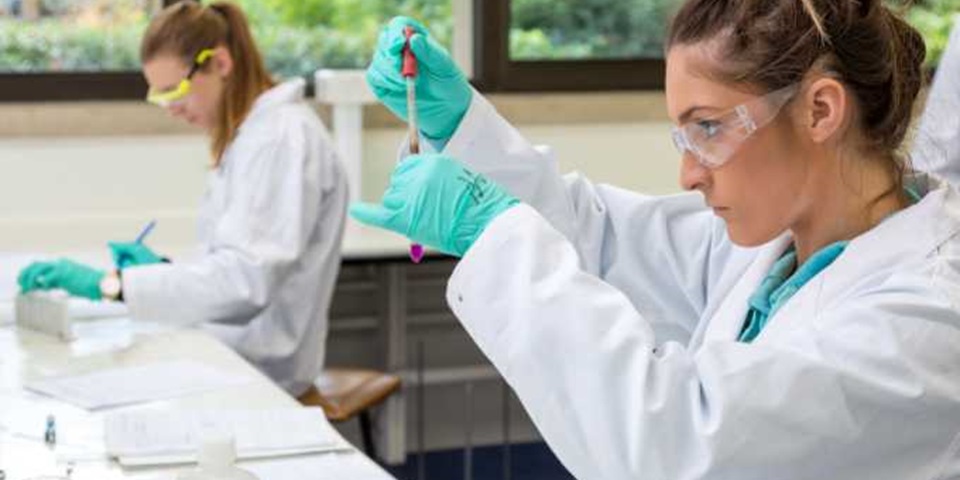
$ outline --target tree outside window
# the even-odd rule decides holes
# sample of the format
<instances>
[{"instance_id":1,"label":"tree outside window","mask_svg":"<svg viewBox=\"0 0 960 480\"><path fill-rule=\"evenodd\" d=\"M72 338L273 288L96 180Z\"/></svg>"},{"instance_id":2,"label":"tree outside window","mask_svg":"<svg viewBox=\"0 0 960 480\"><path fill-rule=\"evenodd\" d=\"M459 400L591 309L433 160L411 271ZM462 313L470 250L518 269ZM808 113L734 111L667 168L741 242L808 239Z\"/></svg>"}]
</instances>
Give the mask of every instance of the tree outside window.
<instances>
[{"instance_id":1,"label":"tree outside window","mask_svg":"<svg viewBox=\"0 0 960 480\"><path fill-rule=\"evenodd\" d=\"M622 60L663 57L662 44L669 18L684 0L511 0L510 60L517 61L561 60ZM906 15L907 20L923 34L928 46L928 66L937 65L946 45L955 15L960 13L960 0L911 0ZM895 9L902 9L903 0L889 0L889 4Z\"/></svg>"},{"instance_id":2,"label":"tree outside window","mask_svg":"<svg viewBox=\"0 0 960 480\"><path fill-rule=\"evenodd\" d=\"M139 45L142 34L151 16L162 7L162 0L0 0L0 73L47 72L102 72L139 70ZM452 32L451 1L445 0L234 0L247 12L256 38L271 71L281 77L308 75L320 68L363 68L368 63L374 49L377 35L384 22L398 13L413 16L427 23L440 41L448 45Z\"/></svg>"},{"instance_id":3,"label":"tree outside window","mask_svg":"<svg viewBox=\"0 0 960 480\"><path fill-rule=\"evenodd\" d=\"M917 28L924 36L928 50L927 65L936 66L939 62L945 49L957 15L960 14L960 0L919 0L909 10L906 16L909 22Z\"/></svg>"},{"instance_id":4,"label":"tree outside window","mask_svg":"<svg viewBox=\"0 0 960 480\"><path fill-rule=\"evenodd\" d=\"M669 19L683 0L512 0L510 6L511 19L510 42L510 55L512 61L564 60L625 60L662 57L663 40Z\"/></svg>"},{"instance_id":5,"label":"tree outside window","mask_svg":"<svg viewBox=\"0 0 960 480\"><path fill-rule=\"evenodd\" d=\"M136 72L139 68L138 50L141 36L151 16L162 8L163 0L0 0L0 73L87 72ZM395 15L402 14L421 19L441 42L450 46L453 25L451 0L234 0L246 10L269 68L280 77L309 75L319 68L363 68L370 60L381 25ZM565 60L629 60L662 57L662 42L669 17L683 0L510 0L509 57L515 62ZM960 0L913 0L906 18L924 34L929 50L928 65L935 66L947 42L955 14L960 13ZM889 0L897 5L904 0Z\"/></svg>"}]
</instances>

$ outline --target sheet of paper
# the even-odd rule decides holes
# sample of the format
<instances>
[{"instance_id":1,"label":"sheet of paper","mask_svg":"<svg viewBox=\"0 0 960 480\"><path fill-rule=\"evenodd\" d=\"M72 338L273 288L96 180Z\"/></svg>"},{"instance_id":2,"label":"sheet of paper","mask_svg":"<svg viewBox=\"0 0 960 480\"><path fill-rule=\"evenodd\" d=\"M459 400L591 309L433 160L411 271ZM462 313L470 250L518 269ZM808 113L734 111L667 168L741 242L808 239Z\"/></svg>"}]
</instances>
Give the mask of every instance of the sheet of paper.
<instances>
[{"instance_id":1,"label":"sheet of paper","mask_svg":"<svg viewBox=\"0 0 960 480\"><path fill-rule=\"evenodd\" d=\"M117 413L106 417L105 436L108 454L117 457L124 466L138 466L193 462L200 443L212 432L229 434L235 439L238 458L249 459L293 455L342 449L348 447L330 425L320 408L285 408L264 410L212 410L177 412L164 412L146 411Z\"/></svg>"},{"instance_id":2,"label":"sheet of paper","mask_svg":"<svg viewBox=\"0 0 960 480\"><path fill-rule=\"evenodd\" d=\"M89 410L168 399L205 391L231 387L250 382L249 378L225 372L198 362L181 360L140 366L109 369L81 375L50 378L29 382L24 386L29 390L48 395Z\"/></svg>"},{"instance_id":3,"label":"sheet of paper","mask_svg":"<svg viewBox=\"0 0 960 480\"><path fill-rule=\"evenodd\" d=\"M349 452L337 452L289 457L254 460L244 460L237 463L238 467L252 473L262 480L394 480L396 479L374 464L371 460L365 459L361 453L354 451ZM130 477L139 480L177 480L179 472L188 471L196 467L182 467L175 471L158 473L142 479L138 476Z\"/></svg>"},{"instance_id":4,"label":"sheet of paper","mask_svg":"<svg viewBox=\"0 0 960 480\"><path fill-rule=\"evenodd\" d=\"M237 466L255 474L259 479L282 480L391 480L394 478L374 464L371 460L365 459L361 453L355 451L348 453L332 453L299 457L256 461L252 462L241 462Z\"/></svg>"},{"instance_id":5,"label":"sheet of paper","mask_svg":"<svg viewBox=\"0 0 960 480\"><path fill-rule=\"evenodd\" d=\"M103 431L103 421L95 415L69 405L44 403L44 398L38 395L0 391L0 444L4 435L9 440L25 441L39 444L43 444L47 416L54 416L57 435L57 454L77 454L90 455L99 454L99 458L105 458L106 454L102 445Z\"/></svg>"}]
</instances>

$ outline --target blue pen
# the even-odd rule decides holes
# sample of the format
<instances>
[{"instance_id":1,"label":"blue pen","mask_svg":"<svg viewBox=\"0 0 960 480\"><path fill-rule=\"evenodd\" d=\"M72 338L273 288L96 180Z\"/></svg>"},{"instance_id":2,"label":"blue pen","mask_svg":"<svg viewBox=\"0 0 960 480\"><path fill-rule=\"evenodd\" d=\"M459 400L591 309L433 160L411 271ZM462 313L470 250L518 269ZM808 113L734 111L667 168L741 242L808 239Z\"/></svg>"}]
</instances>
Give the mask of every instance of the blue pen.
<instances>
[{"instance_id":1,"label":"blue pen","mask_svg":"<svg viewBox=\"0 0 960 480\"><path fill-rule=\"evenodd\" d=\"M57 443L56 426L55 417L51 414L47 416L45 427L44 438L45 443L49 447L53 447Z\"/></svg>"},{"instance_id":2,"label":"blue pen","mask_svg":"<svg viewBox=\"0 0 960 480\"><path fill-rule=\"evenodd\" d=\"M141 244L154 228L156 224L156 220L151 220L142 230L136 238L135 243Z\"/></svg>"}]
</instances>

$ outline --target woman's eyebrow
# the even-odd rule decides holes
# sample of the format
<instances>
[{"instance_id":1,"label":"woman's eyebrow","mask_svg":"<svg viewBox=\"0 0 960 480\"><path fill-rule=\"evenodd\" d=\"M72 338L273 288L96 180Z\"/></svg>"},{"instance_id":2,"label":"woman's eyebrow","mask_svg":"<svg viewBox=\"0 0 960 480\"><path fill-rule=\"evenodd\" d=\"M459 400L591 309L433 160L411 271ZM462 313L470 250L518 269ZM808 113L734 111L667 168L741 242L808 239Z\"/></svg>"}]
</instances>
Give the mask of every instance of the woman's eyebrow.
<instances>
[{"instance_id":1,"label":"woman's eyebrow","mask_svg":"<svg viewBox=\"0 0 960 480\"><path fill-rule=\"evenodd\" d=\"M717 111L719 108L708 106L692 106L683 112L678 118L678 123L685 123L690 120L693 115L699 111Z\"/></svg>"}]
</instances>

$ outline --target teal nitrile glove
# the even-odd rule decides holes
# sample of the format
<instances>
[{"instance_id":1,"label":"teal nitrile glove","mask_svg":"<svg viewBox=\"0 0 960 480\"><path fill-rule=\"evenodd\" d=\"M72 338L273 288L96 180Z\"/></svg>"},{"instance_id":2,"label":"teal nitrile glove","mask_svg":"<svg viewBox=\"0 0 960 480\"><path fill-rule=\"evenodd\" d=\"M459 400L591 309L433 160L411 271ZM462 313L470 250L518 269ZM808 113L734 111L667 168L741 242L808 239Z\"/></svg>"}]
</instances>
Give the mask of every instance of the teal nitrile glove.
<instances>
[{"instance_id":1,"label":"teal nitrile glove","mask_svg":"<svg viewBox=\"0 0 960 480\"><path fill-rule=\"evenodd\" d=\"M122 269L133 266L154 264L164 262L163 258L156 254L152 250L142 243L132 242L107 242L111 252L114 264L118 269Z\"/></svg>"},{"instance_id":2,"label":"teal nitrile glove","mask_svg":"<svg viewBox=\"0 0 960 480\"><path fill-rule=\"evenodd\" d=\"M402 234L414 241L459 257L464 255L490 222L502 212L520 202L497 184L478 174L471 172L449 157L437 154L407 156L395 169L381 205L358 203L351 205L350 214L358 221Z\"/></svg>"},{"instance_id":3,"label":"teal nitrile glove","mask_svg":"<svg viewBox=\"0 0 960 480\"><path fill-rule=\"evenodd\" d=\"M418 62L418 74L415 78L419 128L430 139L449 139L457 129L471 102L472 89L465 76L442 46L433 39L423 25L407 17L395 17L381 32L373 59L366 73L367 82L377 98L402 120L407 121L406 81L401 74L403 50L406 40L404 31L407 26L412 26L415 32L410 41L411 50Z\"/></svg>"},{"instance_id":4,"label":"teal nitrile glove","mask_svg":"<svg viewBox=\"0 0 960 480\"><path fill-rule=\"evenodd\" d=\"M22 293L28 293L35 290L46 290L63 289L72 295L95 300L101 300L100 283L106 272L66 259L61 259L53 262L35 262L21 271L18 277L18 282Z\"/></svg>"}]
</instances>

